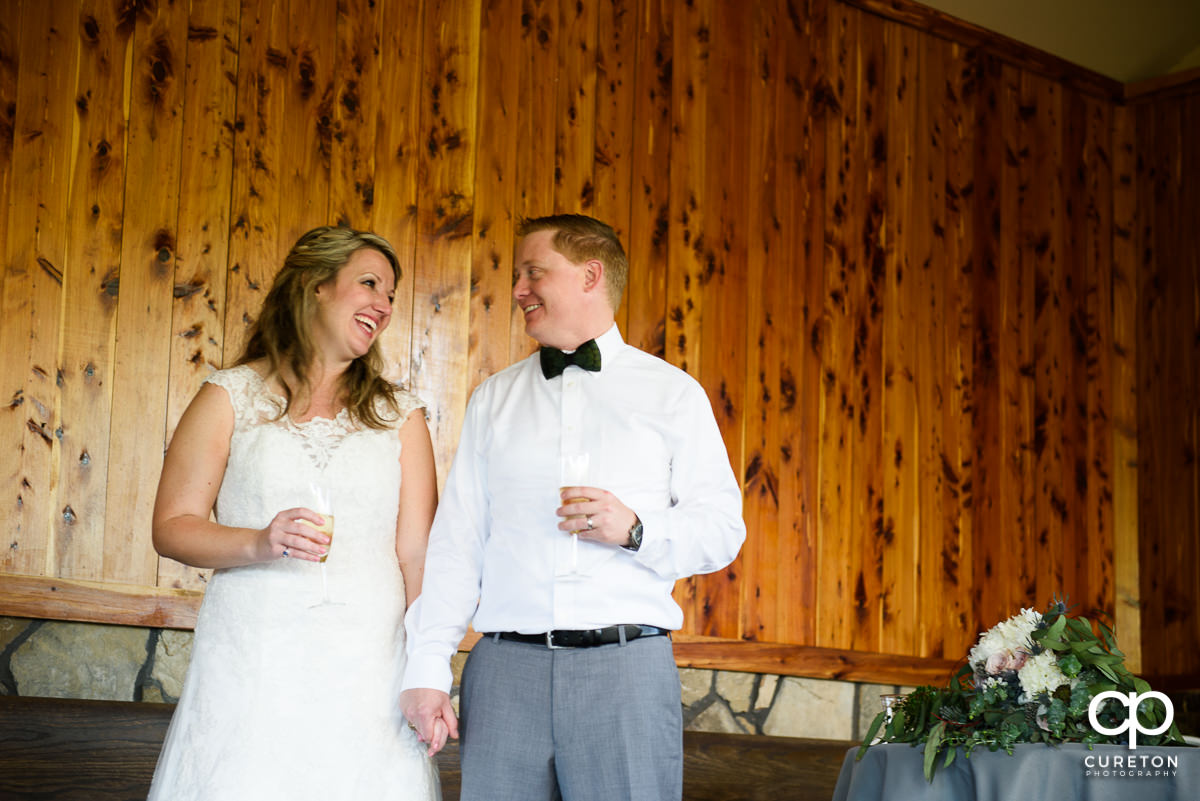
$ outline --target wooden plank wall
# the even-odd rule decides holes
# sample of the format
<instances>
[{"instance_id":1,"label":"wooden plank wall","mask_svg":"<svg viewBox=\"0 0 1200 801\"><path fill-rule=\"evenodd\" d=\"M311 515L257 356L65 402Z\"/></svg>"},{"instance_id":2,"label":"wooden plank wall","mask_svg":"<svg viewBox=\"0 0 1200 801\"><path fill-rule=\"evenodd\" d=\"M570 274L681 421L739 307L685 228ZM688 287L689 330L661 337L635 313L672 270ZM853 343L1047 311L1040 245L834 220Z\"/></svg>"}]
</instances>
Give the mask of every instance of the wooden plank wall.
<instances>
[{"instance_id":1,"label":"wooden plank wall","mask_svg":"<svg viewBox=\"0 0 1200 801\"><path fill-rule=\"evenodd\" d=\"M1196 239L1197 188L1197 95L1124 108L1113 86L1037 58L1007 57L968 26L956 28L910 4L808 0L607 0L218 0L5 0L0 30L0 248L4 262L0 313L0 492L5 530L0 612L186 626L205 575L153 556L147 523L163 445L205 375L235 358L277 265L300 232L328 221L376 230L396 244L405 268L385 345L394 374L429 401L440 476L448 469L469 392L486 376L533 349L509 300L514 219L556 211L593 213L617 227L631 255L630 289L618 317L628 340L688 370L706 386L744 492L750 538L731 570L679 583L695 663L902 681L960 660L981 628L1058 593L1111 615L1142 602L1140 649L1167 675L1197 674L1198 627ZM49 599L69 586L70 608Z\"/></svg>"},{"instance_id":2,"label":"wooden plank wall","mask_svg":"<svg viewBox=\"0 0 1200 801\"><path fill-rule=\"evenodd\" d=\"M1122 288L1135 298L1137 331L1131 338L1136 347L1137 439L1140 591L1143 665L1165 675L1196 674L1200 631L1196 587L1200 580L1200 425L1200 266L1196 230L1200 215L1200 143L1195 134L1200 124L1200 88L1186 94L1136 101L1125 110L1137 159L1121 177L1134 183L1136 202L1131 226L1120 233L1133 243L1128 252L1136 285Z\"/></svg>"}]
</instances>

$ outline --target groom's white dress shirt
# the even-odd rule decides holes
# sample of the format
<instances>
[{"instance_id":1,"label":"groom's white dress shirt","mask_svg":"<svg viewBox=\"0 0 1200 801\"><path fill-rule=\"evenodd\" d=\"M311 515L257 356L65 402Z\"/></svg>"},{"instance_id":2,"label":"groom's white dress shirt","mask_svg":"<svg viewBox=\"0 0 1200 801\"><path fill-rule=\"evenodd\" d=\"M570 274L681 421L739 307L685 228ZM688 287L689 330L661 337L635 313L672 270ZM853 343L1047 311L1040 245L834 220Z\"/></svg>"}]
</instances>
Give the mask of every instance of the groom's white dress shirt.
<instances>
[{"instance_id":1,"label":"groom's white dress shirt","mask_svg":"<svg viewBox=\"0 0 1200 801\"><path fill-rule=\"evenodd\" d=\"M405 617L409 650L402 688L451 689L450 659L472 621L476 631L538 633L556 629L588 629L620 624L648 624L671 630L681 627L684 614L671 596L675 579L722 569L736 557L745 536L740 492L706 394L697 381L667 362L626 345L615 325L598 339L602 369L592 373L572 365L556 378L544 379L537 353L487 379L471 396L455 458L431 530L422 592ZM563 454L587 453L587 478L579 484L608 490L637 514L644 526L642 546L637 552L575 538L558 528Z\"/></svg>"}]
</instances>

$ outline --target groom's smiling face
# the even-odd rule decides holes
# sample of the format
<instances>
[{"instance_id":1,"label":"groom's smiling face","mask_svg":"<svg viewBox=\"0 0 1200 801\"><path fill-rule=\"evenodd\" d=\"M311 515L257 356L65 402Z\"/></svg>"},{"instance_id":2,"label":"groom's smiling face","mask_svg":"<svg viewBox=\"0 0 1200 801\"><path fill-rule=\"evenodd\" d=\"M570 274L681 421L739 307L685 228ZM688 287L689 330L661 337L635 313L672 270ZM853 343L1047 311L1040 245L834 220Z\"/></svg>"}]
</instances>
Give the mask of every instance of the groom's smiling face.
<instances>
[{"instance_id":1,"label":"groom's smiling face","mask_svg":"<svg viewBox=\"0 0 1200 801\"><path fill-rule=\"evenodd\" d=\"M586 266L573 263L553 247L554 230L534 231L522 239L517 250L514 278L513 297L523 313L527 333L540 344L563 349L573 349L590 337L579 329L583 318L583 304L587 289L588 271Z\"/></svg>"}]
</instances>

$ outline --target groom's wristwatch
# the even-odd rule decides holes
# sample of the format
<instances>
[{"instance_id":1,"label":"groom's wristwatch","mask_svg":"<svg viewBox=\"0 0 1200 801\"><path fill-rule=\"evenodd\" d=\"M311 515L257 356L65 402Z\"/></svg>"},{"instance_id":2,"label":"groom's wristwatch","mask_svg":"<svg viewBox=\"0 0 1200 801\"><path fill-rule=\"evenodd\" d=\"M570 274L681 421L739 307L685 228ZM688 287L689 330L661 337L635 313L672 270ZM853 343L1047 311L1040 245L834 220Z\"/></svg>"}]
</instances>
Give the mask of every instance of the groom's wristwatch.
<instances>
[{"instance_id":1,"label":"groom's wristwatch","mask_svg":"<svg viewBox=\"0 0 1200 801\"><path fill-rule=\"evenodd\" d=\"M635 521L628 532L630 543L622 546L624 548L632 552L637 552L640 548L642 543L643 525L641 521L635 515Z\"/></svg>"}]
</instances>

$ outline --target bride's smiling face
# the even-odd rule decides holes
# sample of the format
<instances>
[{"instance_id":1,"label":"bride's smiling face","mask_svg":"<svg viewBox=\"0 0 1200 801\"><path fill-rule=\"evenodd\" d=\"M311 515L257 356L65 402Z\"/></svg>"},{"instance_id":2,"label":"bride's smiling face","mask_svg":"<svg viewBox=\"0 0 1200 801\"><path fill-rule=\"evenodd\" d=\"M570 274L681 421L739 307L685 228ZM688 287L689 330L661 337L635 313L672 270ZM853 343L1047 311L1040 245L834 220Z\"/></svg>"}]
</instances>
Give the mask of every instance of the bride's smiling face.
<instances>
[{"instance_id":1,"label":"bride's smiling face","mask_svg":"<svg viewBox=\"0 0 1200 801\"><path fill-rule=\"evenodd\" d=\"M354 252L332 280L317 288L317 308L312 325L312 339L317 351L330 361L350 361L365 354L390 322L395 289L395 280L390 262L374 248L364 247Z\"/></svg>"}]
</instances>

